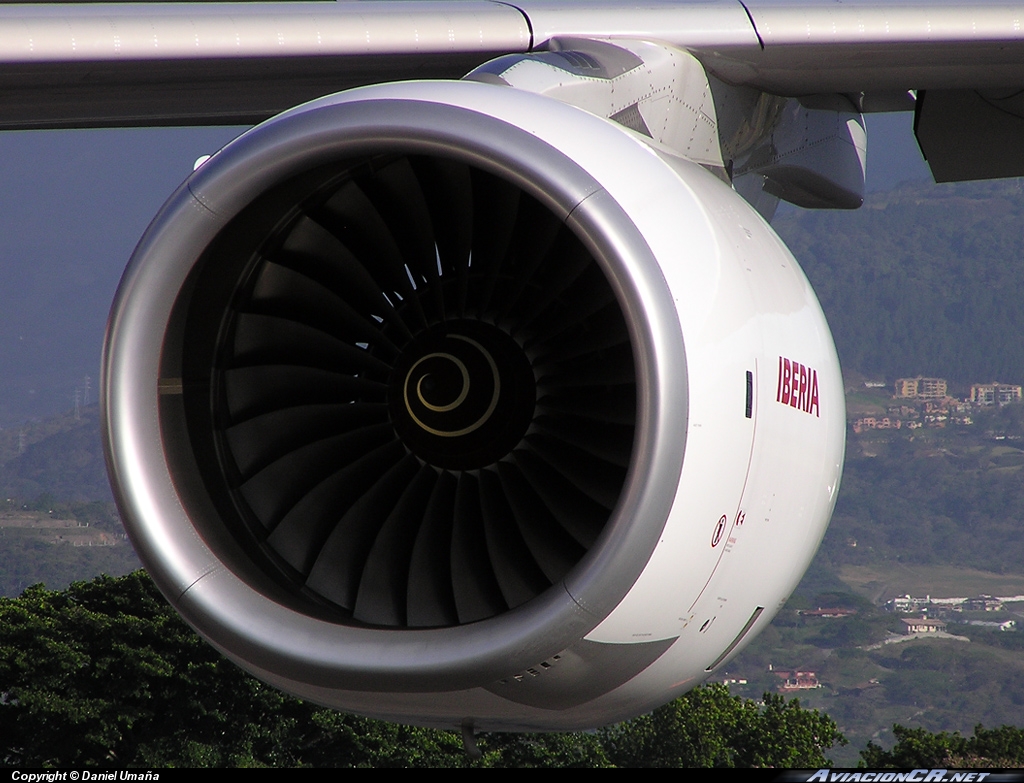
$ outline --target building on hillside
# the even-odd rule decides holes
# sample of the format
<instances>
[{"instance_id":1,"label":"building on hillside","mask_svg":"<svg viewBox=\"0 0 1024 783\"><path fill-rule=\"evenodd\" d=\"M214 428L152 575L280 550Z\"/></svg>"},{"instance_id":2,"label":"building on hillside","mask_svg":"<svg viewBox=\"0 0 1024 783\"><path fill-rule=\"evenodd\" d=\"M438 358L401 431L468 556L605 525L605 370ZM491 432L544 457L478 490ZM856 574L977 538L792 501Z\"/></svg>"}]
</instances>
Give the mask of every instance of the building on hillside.
<instances>
[{"instance_id":1,"label":"building on hillside","mask_svg":"<svg viewBox=\"0 0 1024 783\"><path fill-rule=\"evenodd\" d=\"M1000 611L1004 608L1001 600L990 595L983 595L967 599L963 603L963 609L969 611Z\"/></svg>"},{"instance_id":2,"label":"building on hillside","mask_svg":"<svg viewBox=\"0 0 1024 783\"><path fill-rule=\"evenodd\" d=\"M987 384L972 384L970 401L976 405L987 406L997 405L1001 406L1022 400L1022 386L994 382Z\"/></svg>"},{"instance_id":3,"label":"building on hillside","mask_svg":"<svg viewBox=\"0 0 1024 783\"><path fill-rule=\"evenodd\" d=\"M896 405L888 406L887 412L891 418L910 419L915 419L920 418L920 413L917 406L902 403Z\"/></svg>"},{"instance_id":4,"label":"building on hillside","mask_svg":"<svg viewBox=\"0 0 1024 783\"><path fill-rule=\"evenodd\" d=\"M901 429L903 422L899 419L893 419L889 417L884 417L880 418L874 417L864 417L854 421L853 426L854 433L860 433L867 430L882 429Z\"/></svg>"},{"instance_id":5,"label":"building on hillside","mask_svg":"<svg viewBox=\"0 0 1024 783\"><path fill-rule=\"evenodd\" d=\"M926 611L926 607L931 603L931 597L927 596L923 598L905 595L891 599L885 604L885 608L889 611L897 613L906 613L922 611Z\"/></svg>"},{"instance_id":6,"label":"building on hillside","mask_svg":"<svg viewBox=\"0 0 1024 783\"><path fill-rule=\"evenodd\" d=\"M848 608L820 608L813 610L799 610L797 615L805 617L834 618L840 618L857 614L857 610Z\"/></svg>"},{"instance_id":7,"label":"building on hillside","mask_svg":"<svg viewBox=\"0 0 1024 783\"><path fill-rule=\"evenodd\" d=\"M784 680L776 689L784 693L794 691L816 689L822 687L816 676L816 673L811 671L802 671L774 670L773 673Z\"/></svg>"},{"instance_id":8,"label":"building on hillside","mask_svg":"<svg viewBox=\"0 0 1024 783\"><path fill-rule=\"evenodd\" d=\"M997 629L1000 631L1013 631L1016 626L1016 621L1011 619L1002 622L978 620L968 620L967 624L974 626L993 628Z\"/></svg>"},{"instance_id":9,"label":"building on hillside","mask_svg":"<svg viewBox=\"0 0 1024 783\"><path fill-rule=\"evenodd\" d=\"M901 618L904 625L904 634L911 635L919 633L925 633L946 632L946 622L939 620L924 618Z\"/></svg>"},{"instance_id":10,"label":"building on hillside","mask_svg":"<svg viewBox=\"0 0 1024 783\"><path fill-rule=\"evenodd\" d=\"M895 383L895 392L894 397L899 398L930 399L941 399L947 397L947 379L920 377L898 379Z\"/></svg>"}]
</instances>

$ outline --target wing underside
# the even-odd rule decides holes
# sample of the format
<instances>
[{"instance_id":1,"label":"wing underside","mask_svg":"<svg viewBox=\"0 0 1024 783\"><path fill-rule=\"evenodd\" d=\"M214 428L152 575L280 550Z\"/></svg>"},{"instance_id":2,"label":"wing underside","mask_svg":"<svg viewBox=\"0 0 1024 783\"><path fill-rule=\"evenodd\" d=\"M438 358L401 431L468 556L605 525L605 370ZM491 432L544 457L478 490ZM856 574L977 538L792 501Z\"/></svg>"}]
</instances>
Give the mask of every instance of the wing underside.
<instances>
[{"instance_id":1,"label":"wing underside","mask_svg":"<svg viewBox=\"0 0 1024 783\"><path fill-rule=\"evenodd\" d=\"M847 93L863 111L910 109L909 90L1011 90L1024 83L1024 36L1020 31L1021 8L1013 3L903 3L766 1L650 2L630 7L601 0L529 0L513 4L476 0L462 2L367 0L363 2L81 4L16 5L0 9L0 129L254 123L306 100L363 84L419 78L456 78L497 55L541 49L555 37L648 38L692 51L718 78L782 96Z\"/></svg>"}]
</instances>

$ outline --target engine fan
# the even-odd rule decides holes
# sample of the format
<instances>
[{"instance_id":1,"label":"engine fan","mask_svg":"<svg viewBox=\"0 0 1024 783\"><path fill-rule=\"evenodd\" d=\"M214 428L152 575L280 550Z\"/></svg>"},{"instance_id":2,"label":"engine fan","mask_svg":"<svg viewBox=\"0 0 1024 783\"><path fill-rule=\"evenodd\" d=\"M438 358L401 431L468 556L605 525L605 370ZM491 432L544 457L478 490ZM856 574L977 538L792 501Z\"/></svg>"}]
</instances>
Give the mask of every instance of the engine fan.
<instances>
[{"instance_id":1,"label":"engine fan","mask_svg":"<svg viewBox=\"0 0 1024 783\"><path fill-rule=\"evenodd\" d=\"M396 628L456 626L492 617L529 601L562 579L597 539L619 499L633 447L636 389L629 336L620 307L597 262L564 223L525 192L489 173L456 161L422 156L386 156L351 164L284 215L254 250L248 243L221 243L205 256L196 287L222 294L190 309L184 330L185 365L202 368L184 392L191 441L207 446L196 455L209 491L234 511L228 524L283 585L346 622Z\"/></svg>"}]
</instances>

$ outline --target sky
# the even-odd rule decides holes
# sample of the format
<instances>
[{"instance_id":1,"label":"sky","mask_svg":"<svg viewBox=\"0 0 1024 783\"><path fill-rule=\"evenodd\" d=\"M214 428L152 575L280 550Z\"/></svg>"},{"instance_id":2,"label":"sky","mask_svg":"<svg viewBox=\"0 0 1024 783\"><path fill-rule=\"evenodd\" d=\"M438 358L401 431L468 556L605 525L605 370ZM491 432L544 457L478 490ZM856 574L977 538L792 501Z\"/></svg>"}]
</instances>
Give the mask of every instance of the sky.
<instances>
[{"instance_id":1,"label":"sky","mask_svg":"<svg viewBox=\"0 0 1024 783\"><path fill-rule=\"evenodd\" d=\"M135 245L160 206L191 172L196 158L216 151L245 129L217 127L70 131L0 132L0 427L14 427L31 418L43 417L71 408L77 391L84 398L88 378L90 400L95 402L104 325L120 276ZM869 191L886 190L902 182L924 180L930 176L912 134L911 113L868 116L869 146L867 184Z\"/></svg>"},{"instance_id":2,"label":"sky","mask_svg":"<svg viewBox=\"0 0 1024 783\"><path fill-rule=\"evenodd\" d=\"M160 206L192 170L196 157L214 152L240 133L243 128L155 129L19 132L0 132L0 426L12 426L32 416L45 416L72 407L76 387L84 394L85 376L90 376L91 398L95 399L104 324L116 287L132 250Z\"/></svg>"}]
</instances>

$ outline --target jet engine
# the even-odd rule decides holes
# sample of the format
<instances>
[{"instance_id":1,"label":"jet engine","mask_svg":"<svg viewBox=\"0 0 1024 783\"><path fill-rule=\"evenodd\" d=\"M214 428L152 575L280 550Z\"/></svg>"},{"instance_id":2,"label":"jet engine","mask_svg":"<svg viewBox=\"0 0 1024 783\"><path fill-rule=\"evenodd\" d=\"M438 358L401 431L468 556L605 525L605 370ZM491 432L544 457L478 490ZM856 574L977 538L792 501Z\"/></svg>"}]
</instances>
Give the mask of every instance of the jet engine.
<instances>
[{"instance_id":1,"label":"jet engine","mask_svg":"<svg viewBox=\"0 0 1024 783\"><path fill-rule=\"evenodd\" d=\"M170 602L211 644L258 677L300 697L366 715L425 725L512 730L575 729L605 724L649 710L706 679L769 622L799 581L824 533L836 498L844 448L843 388L834 346L819 305L794 259L763 219L721 178L633 130L553 99L494 84L422 81L357 89L297 107L242 135L199 168L167 202L142 239L123 277L109 322L102 379L107 459L123 519L141 559Z\"/></svg>"}]
</instances>

